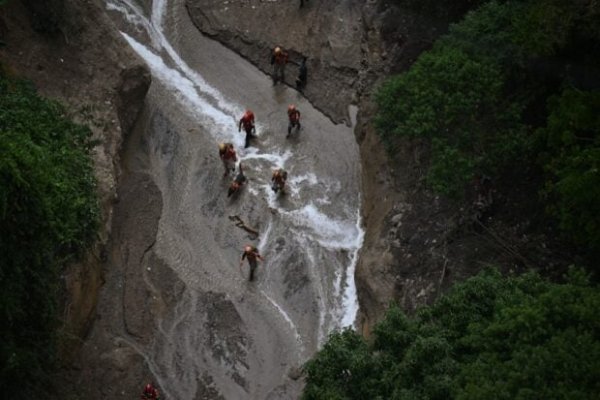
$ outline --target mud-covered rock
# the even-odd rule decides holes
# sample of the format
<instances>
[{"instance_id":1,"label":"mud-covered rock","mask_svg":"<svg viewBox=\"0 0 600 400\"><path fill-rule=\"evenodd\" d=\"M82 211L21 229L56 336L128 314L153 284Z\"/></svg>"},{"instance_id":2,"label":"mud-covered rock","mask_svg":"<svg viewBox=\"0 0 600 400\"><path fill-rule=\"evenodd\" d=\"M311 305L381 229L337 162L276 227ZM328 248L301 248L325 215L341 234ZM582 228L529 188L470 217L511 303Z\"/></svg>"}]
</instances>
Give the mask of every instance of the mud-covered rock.
<instances>
[{"instance_id":1,"label":"mud-covered rock","mask_svg":"<svg viewBox=\"0 0 600 400\"><path fill-rule=\"evenodd\" d=\"M149 70L144 65L135 65L121 71L120 76L120 81L118 87L117 109L122 130L127 133L132 129L143 107L145 97L151 82L151 76Z\"/></svg>"}]
</instances>

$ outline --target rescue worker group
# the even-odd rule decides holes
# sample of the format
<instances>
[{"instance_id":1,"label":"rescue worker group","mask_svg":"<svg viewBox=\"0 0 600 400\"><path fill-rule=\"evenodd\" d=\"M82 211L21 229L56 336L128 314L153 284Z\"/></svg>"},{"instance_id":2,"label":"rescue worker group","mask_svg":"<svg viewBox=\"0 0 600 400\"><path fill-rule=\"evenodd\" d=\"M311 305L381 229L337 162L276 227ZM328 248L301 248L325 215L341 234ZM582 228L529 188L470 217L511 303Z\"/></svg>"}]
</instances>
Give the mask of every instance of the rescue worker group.
<instances>
[{"instance_id":1,"label":"rescue worker group","mask_svg":"<svg viewBox=\"0 0 600 400\"><path fill-rule=\"evenodd\" d=\"M237 195L247 181L241 161L238 165L236 174L237 154L233 144L229 142L219 143L219 155L224 168L223 178L233 175L234 177L229 186L227 196L231 197ZM240 119L238 125L238 132L245 131L245 143L244 148L248 148L256 137L255 118L254 113L247 109ZM275 85L279 81L283 82L284 78L285 65L288 61L288 55L279 47L275 47L272 52L271 61L273 68L273 78ZM249 280L253 280L258 261L263 259L257 248L251 245L245 245L240 262L240 268L246 259L250 267ZM285 185L289 174L282 167L272 171L271 182L271 189L277 194L285 194ZM300 120L301 114L294 104L290 104L287 109L288 120L287 139L294 131L299 132L301 127ZM299 65L299 76L296 82L297 89L301 89L306 84L306 56Z\"/></svg>"}]
</instances>

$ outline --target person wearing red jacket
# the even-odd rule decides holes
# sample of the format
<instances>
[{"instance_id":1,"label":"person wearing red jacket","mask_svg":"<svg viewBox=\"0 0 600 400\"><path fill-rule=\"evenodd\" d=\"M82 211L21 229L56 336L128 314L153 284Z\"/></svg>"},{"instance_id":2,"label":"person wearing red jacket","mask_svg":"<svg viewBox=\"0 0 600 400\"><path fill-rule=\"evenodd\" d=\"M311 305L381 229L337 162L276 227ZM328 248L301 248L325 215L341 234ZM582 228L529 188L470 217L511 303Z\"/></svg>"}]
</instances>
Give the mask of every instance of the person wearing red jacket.
<instances>
[{"instance_id":1,"label":"person wearing red jacket","mask_svg":"<svg viewBox=\"0 0 600 400\"><path fill-rule=\"evenodd\" d=\"M158 390L150 383L148 383L145 387L143 392L141 396L141 400L160 400L160 398Z\"/></svg>"},{"instance_id":2,"label":"person wearing red jacket","mask_svg":"<svg viewBox=\"0 0 600 400\"><path fill-rule=\"evenodd\" d=\"M243 125L246 134L245 143L245 148L250 147L250 139L256 137L255 134L256 131L254 123L254 113L250 110L246 110L244 114L241 118L238 125L238 132L240 132Z\"/></svg>"},{"instance_id":3,"label":"person wearing red jacket","mask_svg":"<svg viewBox=\"0 0 600 400\"><path fill-rule=\"evenodd\" d=\"M296 107L296 106L292 104L288 106L288 117L289 121L288 128L288 132L287 137L289 137L293 128L297 127L298 132L299 131L301 127L300 120L300 116L301 116L300 112Z\"/></svg>"},{"instance_id":4,"label":"person wearing red jacket","mask_svg":"<svg viewBox=\"0 0 600 400\"><path fill-rule=\"evenodd\" d=\"M232 143L219 143L219 156L223 164L225 171L223 176L225 177L229 174L235 170L235 165L237 158L236 152Z\"/></svg>"},{"instance_id":5,"label":"person wearing red jacket","mask_svg":"<svg viewBox=\"0 0 600 400\"><path fill-rule=\"evenodd\" d=\"M285 67L288 62L288 53L282 50L282 48L278 46L273 51L271 58L271 63L273 66L273 78L275 85L278 81L284 82L285 76Z\"/></svg>"}]
</instances>

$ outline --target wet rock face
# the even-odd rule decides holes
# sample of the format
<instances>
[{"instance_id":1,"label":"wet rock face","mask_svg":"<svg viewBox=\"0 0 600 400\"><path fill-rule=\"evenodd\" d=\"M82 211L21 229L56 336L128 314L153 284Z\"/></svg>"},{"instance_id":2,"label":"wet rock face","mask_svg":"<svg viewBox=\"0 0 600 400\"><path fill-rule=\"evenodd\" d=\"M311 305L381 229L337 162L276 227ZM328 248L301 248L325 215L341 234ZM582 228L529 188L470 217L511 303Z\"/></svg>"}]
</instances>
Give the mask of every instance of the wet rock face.
<instances>
[{"instance_id":1,"label":"wet rock face","mask_svg":"<svg viewBox=\"0 0 600 400\"><path fill-rule=\"evenodd\" d=\"M118 89L117 108L122 131L127 132L131 131L144 103L144 99L151 83L151 76L146 66L136 65L121 71Z\"/></svg>"},{"instance_id":2,"label":"wet rock face","mask_svg":"<svg viewBox=\"0 0 600 400\"><path fill-rule=\"evenodd\" d=\"M293 87L299 72L299 65L303 57L307 57L308 82L303 92L316 106L337 121L348 120L346 107L356 101L356 93L359 88L361 79L359 71L364 64L363 31L362 0L338 2L312 0L300 10L298 1L278 0L266 2L257 0L225 2L221 1L187 0L186 6L192 20L199 30L223 43L251 61L267 74L272 74L271 53L276 46L280 46L288 52L290 61L286 66L285 83Z\"/></svg>"},{"instance_id":3,"label":"wet rock face","mask_svg":"<svg viewBox=\"0 0 600 400\"><path fill-rule=\"evenodd\" d=\"M52 34L58 34L64 22L65 18L65 0L24 0L23 2L31 14L32 27L37 31Z\"/></svg>"}]
</instances>

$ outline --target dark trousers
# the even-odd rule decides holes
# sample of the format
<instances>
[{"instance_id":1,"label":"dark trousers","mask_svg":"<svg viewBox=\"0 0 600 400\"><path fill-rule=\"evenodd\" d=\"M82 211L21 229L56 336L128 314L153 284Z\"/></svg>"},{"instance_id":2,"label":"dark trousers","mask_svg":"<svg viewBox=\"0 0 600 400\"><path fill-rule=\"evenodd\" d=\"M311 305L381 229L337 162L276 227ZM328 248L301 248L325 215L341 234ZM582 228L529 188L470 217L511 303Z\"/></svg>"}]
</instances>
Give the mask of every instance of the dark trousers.
<instances>
[{"instance_id":1,"label":"dark trousers","mask_svg":"<svg viewBox=\"0 0 600 400\"><path fill-rule=\"evenodd\" d=\"M284 82L285 78L285 64L278 64L276 61L273 67L273 78L275 82L279 81Z\"/></svg>"},{"instance_id":2,"label":"dark trousers","mask_svg":"<svg viewBox=\"0 0 600 400\"><path fill-rule=\"evenodd\" d=\"M301 126L299 121L290 121L288 125L288 136L290 135L293 128L297 126L298 130L300 130Z\"/></svg>"},{"instance_id":3,"label":"dark trousers","mask_svg":"<svg viewBox=\"0 0 600 400\"><path fill-rule=\"evenodd\" d=\"M250 140L256 136L253 133L253 128L251 127L247 128L244 128L246 133L245 141L245 145L244 147L246 148L250 146Z\"/></svg>"},{"instance_id":4,"label":"dark trousers","mask_svg":"<svg viewBox=\"0 0 600 400\"><path fill-rule=\"evenodd\" d=\"M252 281L254 278L254 274L257 267L257 262L256 260L248 259L249 264L250 266L249 281Z\"/></svg>"}]
</instances>

